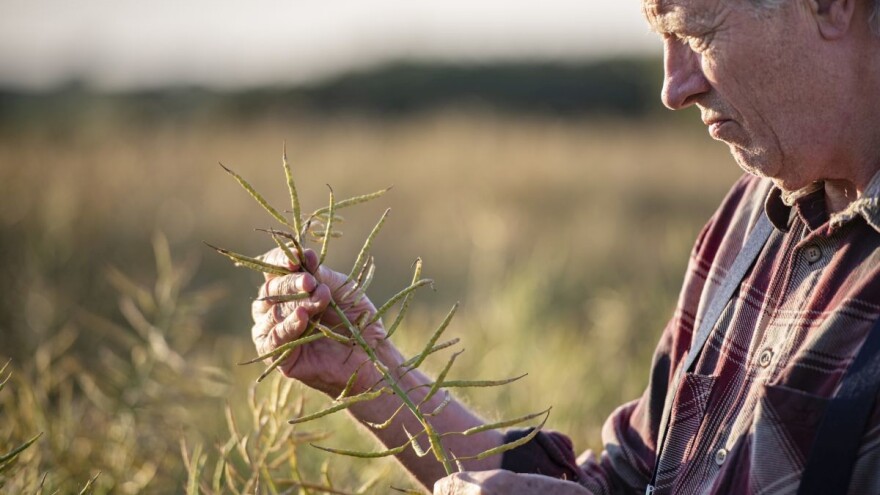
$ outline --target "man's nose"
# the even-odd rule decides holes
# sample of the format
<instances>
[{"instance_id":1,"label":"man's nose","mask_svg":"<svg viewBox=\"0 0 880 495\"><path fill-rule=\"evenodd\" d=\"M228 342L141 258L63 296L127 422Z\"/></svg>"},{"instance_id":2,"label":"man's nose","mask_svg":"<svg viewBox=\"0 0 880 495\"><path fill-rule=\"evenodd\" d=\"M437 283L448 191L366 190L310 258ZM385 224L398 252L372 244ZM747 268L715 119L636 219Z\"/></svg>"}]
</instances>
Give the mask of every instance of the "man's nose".
<instances>
[{"instance_id":1,"label":"man's nose","mask_svg":"<svg viewBox=\"0 0 880 495\"><path fill-rule=\"evenodd\" d=\"M673 110L683 109L694 103L700 96L711 89L711 85L703 73L700 55L692 50L690 46L676 39L670 38L664 41L664 67L665 75L661 98L665 106Z\"/></svg>"}]
</instances>

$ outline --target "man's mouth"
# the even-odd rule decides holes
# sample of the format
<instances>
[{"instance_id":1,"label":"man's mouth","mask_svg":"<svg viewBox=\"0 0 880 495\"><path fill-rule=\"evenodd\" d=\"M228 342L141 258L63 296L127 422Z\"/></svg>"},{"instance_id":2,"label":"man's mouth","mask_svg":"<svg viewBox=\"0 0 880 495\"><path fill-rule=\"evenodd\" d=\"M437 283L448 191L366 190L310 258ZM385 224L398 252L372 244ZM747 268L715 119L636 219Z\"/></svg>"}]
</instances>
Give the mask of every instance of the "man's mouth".
<instances>
[{"instance_id":1,"label":"man's mouth","mask_svg":"<svg viewBox=\"0 0 880 495\"><path fill-rule=\"evenodd\" d=\"M732 127L733 121L720 115L705 115L702 120L708 128L709 133L714 139L723 140L723 137L728 133L727 131Z\"/></svg>"},{"instance_id":2,"label":"man's mouth","mask_svg":"<svg viewBox=\"0 0 880 495\"><path fill-rule=\"evenodd\" d=\"M716 139L721 139L725 133L725 127L730 127L733 121L728 119L722 119L718 120L711 121L707 123L708 129L711 136Z\"/></svg>"}]
</instances>

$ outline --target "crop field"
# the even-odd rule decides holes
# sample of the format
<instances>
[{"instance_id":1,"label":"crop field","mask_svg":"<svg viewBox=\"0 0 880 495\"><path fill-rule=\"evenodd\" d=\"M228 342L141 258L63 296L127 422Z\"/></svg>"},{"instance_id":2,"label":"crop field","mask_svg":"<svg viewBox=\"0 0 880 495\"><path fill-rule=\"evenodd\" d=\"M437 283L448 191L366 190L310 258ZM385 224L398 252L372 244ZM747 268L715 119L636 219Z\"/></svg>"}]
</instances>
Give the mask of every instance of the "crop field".
<instances>
[{"instance_id":1,"label":"crop field","mask_svg":"<svg viewBox=\"0 0 880 495\"><path fill-rule=\"evenodd\" d=\"M454 302L462 304L445 337L458 337L464 350L454 369L455 379L498 379L529 373L525 378L502 388L470 389L456 394L487 419L513 417L553 407L545 427L570 434L578 451L601 448L600 427L614 407L641 395L656 340L671 315L694 237L741 172L721 144L713 143L702 128L673 119L560 119L454 109L388 120L361 116L257 115L242 121L209 118L138 121L97 111L63 124L33 122L0 130L0 366L10 361L0 380L12 374L0 391L0 457L39 435L31 446L0 467L0 491L7 493L285 493L389 493L390 487L419 488L393 461L332 456L307 444L377 450L368 432L341 413L290 428L286 419L324 408L331 399L276 377L252 386L264 367L236 365L256 355L250 339L250 307L261 277L232 265L202 244L202 240L254 256L275 246L254 228L272 227L266 214L217 164L234 168L278 207L289 204L281 162L282 142L297 175L301 201L314 209L326 204L327 184L342 198L394 186L384 197L348 213L327 263L348 272L365 236L386 207L392 212L374 247L376 274L368 295L381 302L410 283L412 263L419 256L436 290L419 292L395 340L406 355L416 353ZM425 362L428 373L438 373L448 357L439 353Z\"/></svg>"}]
</instances>

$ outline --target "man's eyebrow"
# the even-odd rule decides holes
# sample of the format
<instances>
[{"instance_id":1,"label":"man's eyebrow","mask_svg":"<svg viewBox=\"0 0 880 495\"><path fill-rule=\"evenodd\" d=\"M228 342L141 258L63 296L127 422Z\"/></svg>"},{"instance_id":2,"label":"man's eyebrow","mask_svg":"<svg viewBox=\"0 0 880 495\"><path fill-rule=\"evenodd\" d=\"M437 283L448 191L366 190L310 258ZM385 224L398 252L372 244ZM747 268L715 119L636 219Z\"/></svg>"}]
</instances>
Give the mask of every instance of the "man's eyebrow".
<instances>
[{"instance_id":1,"label":"man's eyebrow","mask_svg":"<svg viewBox=\"0 0 880 495\"><path fill-rule=\"evenodd\" d=\"M642 11L652 31L662 35L670 34L682 31L685 23L680 11L675 0L644 0L642 4Z\"/></svg>"}]
</instances>

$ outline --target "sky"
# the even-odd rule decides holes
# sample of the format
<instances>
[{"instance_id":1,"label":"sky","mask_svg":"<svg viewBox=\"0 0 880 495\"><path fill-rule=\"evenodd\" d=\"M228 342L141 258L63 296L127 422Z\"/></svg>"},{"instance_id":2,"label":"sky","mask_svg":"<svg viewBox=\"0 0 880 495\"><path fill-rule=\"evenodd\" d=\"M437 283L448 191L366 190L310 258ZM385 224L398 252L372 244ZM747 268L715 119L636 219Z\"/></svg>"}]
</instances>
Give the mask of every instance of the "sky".
<instances>
[{"instance_id":1,"label":"sky","mask_svg":"<svg viewBox=\"0 0 880 495\"><path fill-rule=\"evenodd\" d=\"M75 79L105 90L141 89L183 84L229 89L302 83L397 60L432 60L461 63L528 59L581 61L627 54L660 54L659 41L649 32L640 12L640 0L323 0L242 0L235 2L224 0L3 0L0 4L0 86L40 90Z\"/></svg>"}]
</instances>

